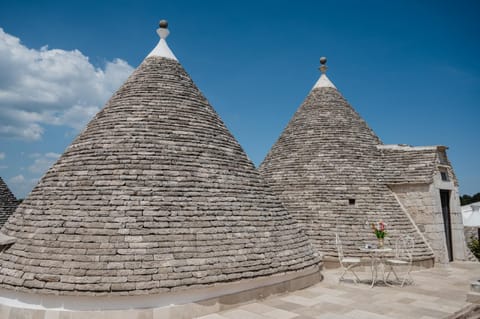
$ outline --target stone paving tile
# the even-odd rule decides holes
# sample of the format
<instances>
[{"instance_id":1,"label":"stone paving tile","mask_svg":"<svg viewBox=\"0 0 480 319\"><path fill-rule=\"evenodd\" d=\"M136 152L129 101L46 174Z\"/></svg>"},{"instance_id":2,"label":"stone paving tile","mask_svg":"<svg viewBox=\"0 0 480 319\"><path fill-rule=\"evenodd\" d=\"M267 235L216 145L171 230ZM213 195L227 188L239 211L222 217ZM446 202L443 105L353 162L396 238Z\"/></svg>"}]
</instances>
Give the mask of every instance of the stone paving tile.
<instances>
[{"instance_id":1,"label":"stone paving tile","mask_svg":"<svg viewBox=\"0 0 480 319\"><path fill-rule=\"evenodd\" d=\"M210 315L201 316L203 317L199 317L196 319L225 319L227 318L218 314L208 314Z\"/></svg>"},{"instance_id":2,"label":"stone paving tile","mask_svg":"<svg viewBox=\"0 0 480 319\"><path fill-rule=\"evenodd\" d=\"M345 293L339 289L335 289L324 287L320 287L322 286L315 285L315 286L305 289L314 294L318 296L320 294L325 294L337 296L346 294Z\"/></svg>"},{"instance_id":3,"label":"stone paving tile","mask_svg":"<svg viewBox=\"0 0 480 319\"><path fill-rule=\"evenodd\" d=\"M304 306L312 306L320 302L313 299L307 298L301 296L291 295L290 295L282 298L281 299L281 300L296 304Z\"/></svg>"},{"instance_id":4,"label":"stone paving tile","mask_svg":"<svg viewBox=\"0 0 480 319\"><path fill-rule=\"evenodd\" d=\"M396 301L402 304L409 304L413 302L414 301L416 300L411 298L406 297L404 298L399 299Z\"/></svg>"},{"instance_id":5,"label":"stone paving tile","mask_svg":"<svg viewBox=\"0 0 480 319\"><path fill-rule=\"evenodd\" d=\"M10 308L8 307L3 307L1 304L0 306L0 318L8 318L10 312Z\"/></svg>"},{"instance_id":6,"label":"stone paving tile","mask_svg":"<svg viewBox=\"0 0 480 319\"><path fill-rule=\"evenodd\" d=\"M70 312L66 311L59 311L59 317L57 318L62 319L71 319L72 317Z\"/></svg>"},{"instance_id":7,"label":"stone paving tile","mask_svg":"<svg viewBox=\"0 0 480 319\"><path fill-rule=\"evenodd\" d=\"M60 312L58 311L49 311L45 313L44 319L59 319L60 316ZM1 318L9 318L7 317L0 317Z\"/></svg>"},{"instance_id":8,"label":"stone paving tile","mask_svg":"<svg viewBox=\"0 0 480 319\"><path fill-rule=\"evenodd\" d=\"M278 299L272 299L270 300L266 300L264 303L264 304L269 305L276 308L285 310L290 311L295 311L293 310L304 308L303 306L295 303L288 302Z\"/></svg>"},{"instance_id":9,"label":"stone paving tile","mask_svg":"<svg viewBox=\"0 0 480 319\"><path fill-rule=\"evenodd\" d=\"M341 298L349 300L354 300L357 302L361 302L370 303L372 299L376 299L377 297L372 297L372 295L368 294L362 294L357 291L355 292L350 292L340 295L339 298ZM384 294L376 294L376 296L380 299L384 298L383 295Z\"/></svg>"},{"instance_id":10,"label":"stone paving tile","mask_svg":"<svg viewBox=\"0 0 480 319\"><path fill-rule=\"evenodd\" d=\"M350 305L352 308L366 312L372 312L380 315L384 315L389 312L393 310L391 304L383 303L380 304L376 303L358 303L358 302L351 305Z\"/></svg>"},{"instance_id":11,"label":"stone paving tile","mask_svg":"<svg viewBox=\"0 0 480 319\"><path fill-rule=\"evenodd\" d=\"M394 296L397 297L406 298L410 298L415 300L432 301L437 301L438 299L439 298L435 296L431 296L424 294L409 292L396 292L398 293Z\"/></svg>"},{"instance_id":12,"label":"stone paving tile","mask_svg":"<svg viewBox=\"0 0 480 319\"><path fill-rule=\"evenodd\" d=\"M302 290L298 291L297 291L292 294L294 295L307 298L313 298L317 296L318 296L318 292L311 291L307 289Z\"/></svg>"},{"instance_id":13,"label":"stone paving tile","mask_svg":"<svg viewBox=\"0 0 480 319\"><path fill-rule=\"evenodd\" d=\"M239 308L239 309L251 312L258 314L262 314L276 310L277 308L264 304L256 302L255 303L247 304L240 307Z\"/></svg>"},{"instance_id":14,"label":"stone paving tile","mask_svg":"<svg viewBox=\"0 0 480 319\"><path fill-rule=\"evenodd\" d=\"M312 307L305 307L297 309L293 312L304 316L308 316L316 318L321 315L325 313L332 313L337 315L341 315L347 312L354 310L355 308L349 306L345 306L326 302L325 303L321 303Z\"/></svg>"},{"instance_id":15,"label":"stone paving tile","mask_svg":"<svg viewBox=\"0 0 480 319\"><path fill-rule=\"evenodd\" d=\"M372 312L355 309L345 314L346 318L361 319L390 319L390 317Z\"/></svg>"},{"instance_id":16,"label":"stone paving tile","mask_svg":"<svg viewBox=\"0 0 480 319\"><path fill-rule=\"evenodd\" d=\"M330 302L339 305L349 305L353 303L354 301L353 299L335 296L327 295L326 294L317 297L311 300L315 303L314 304L321 302Z\"/></svg>"},{"instance_id":17,"label":"stone paving tile","mask_svg":"<svg viewBox=\"0 0 480 319\"><path fill-rule=\"evenodd\" d=\"M428 309L443 311L449 313L453 313L459 309L459 307L451 306L445 304L446 301L431 302L419 300L412 302L411 306L419 307L423 308Z\"/></svg>"},{"instance_id":18,"label":"stone paving tile","mask_svg":"<svg viewBox=\"0 0 480 319\"><path fill-rule=\"evenodd\" d=\"M323 314L314 318L318 319L349 319L343 315L341 315L333 313L325 313Z\"/></svg>"},{"instance_id":19,"label":"stone paving tile","mask_svg":"<svg viewBox=\"0 0 480 319\"><path fill-rule=\"evenodd\" d=\"M269 318L282 319L288 319L297 318L299 315L295 313L287 311L280 309L277 309L264 313L265 316Z\"/></svg>"},{"instance_id":20,"label":"stone paving tile","mask_svg":"<svg viewBox=\"0 0 480 319\"><path fill-rule=\"evenodd\" d=\"M333 319L360 319L364 318L373 319L423 319L444 318L461 309L468 304L466 300L470 282L480 277L480 263L462 263L456 262L448 265L425 270L412 272L415 284L402 287L396 286L391 287L377 286L370 288L369 284L338 283L339 269L324 270L325 279L321 282L303 290L281 295L274 296L219 313L220 317L207 317L203 319ZM368 278L368 274L363 273L361 278Z\"/></svg>"},{"instance_id":21,"label":"stone paving tile","mask_svg":"<svg viewBox=\"0 0 480 319\"><path fill-rule=\"evenodd\" d=\"M231 310L228 310L221 314L226 318L233 319L247 319L245 318L252 319L265 319L266 317L255 313L240 309L235 309Z\"/></svg>"},{"instance_id":22,"label":"stone paving tile","mask_svg":"<svg viewBox=\"0 0 480 319\"><path fill-rule=\"evenodd\" d=\"M451 314L446 312L430 309L415 307L410 307L406 309L404 308L399 310L397 309L393 312L387 314L390 318L407 319L416 319L422 316L431 316L438 319L445 318Z\"/></svg>"}]
</instances>

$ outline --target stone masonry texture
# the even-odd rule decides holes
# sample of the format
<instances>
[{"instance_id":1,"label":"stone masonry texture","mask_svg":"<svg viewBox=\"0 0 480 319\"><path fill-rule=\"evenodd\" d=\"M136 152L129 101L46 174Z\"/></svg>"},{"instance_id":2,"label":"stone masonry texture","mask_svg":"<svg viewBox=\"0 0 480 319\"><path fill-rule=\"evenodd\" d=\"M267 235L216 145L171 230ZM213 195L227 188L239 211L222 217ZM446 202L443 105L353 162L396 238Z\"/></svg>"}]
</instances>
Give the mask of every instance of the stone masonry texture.
<instances>
[{"instance_id":1,"label":"stone masonry texture","mask_svg":"<svg viewBox=\"0 0 480 319\"><path fill-rule=\"evenodd\" d=\"M9 217L17 207L18 206L18 202L17 200L6 184L2 179L0 176L0 227L4 224Z\"/></svg>"},{"instance_id":2,"label":"stone masonry texture","mask_svg":"<svg viewBox=\"0 0 480 319\"><path fill-rule=\"evenodd\" d=\"M459 185L450 162L446 156L445 147L410 148L406 147L397 149L380 148L383 163L382 178L383 182L390 185L399 184L429 184L433 183L433 177L438 171L438 165L442 163L451 177L455 185Z\"/></svg>"},{"instance_id":3,"label":"stone masonry texture","mask_svg":"<svg viewBox=\"0 0 480 319\"><path fill-rule=\"evenodd\" d=\"M349 256L367 257L359 248L366 243L376 243L376 239L368 223L382 220L387 223L387 243L404 234L412 235L415 241L414 260L424 260L433 258L433 252L403 210L391 191L383 181L382 171L384 166L380 150L376 147L382 143L366 123L335 88L322 87L313 89L296 112L258 169L281 200L287 209L302 225L318 250L328 257L336 258L335 233L338 232L343 242L345 254Z\"/></svg>"},{"instance_id":4,"label":"stone masonry texture","mask_svg":"<svg viewBox=\"0 0 480 319\"><path fill-rule=\"evenodd\" d=\"M320 259L305 234L266 185L236 140L178 62L160 57L148 57L113 96L41 180L2 229L3 233L17 238L17 242L0 255L0 287L30 292L83 295L128 295L156 293L296 271L319 265Z\"/></svg>"}]
</instances>

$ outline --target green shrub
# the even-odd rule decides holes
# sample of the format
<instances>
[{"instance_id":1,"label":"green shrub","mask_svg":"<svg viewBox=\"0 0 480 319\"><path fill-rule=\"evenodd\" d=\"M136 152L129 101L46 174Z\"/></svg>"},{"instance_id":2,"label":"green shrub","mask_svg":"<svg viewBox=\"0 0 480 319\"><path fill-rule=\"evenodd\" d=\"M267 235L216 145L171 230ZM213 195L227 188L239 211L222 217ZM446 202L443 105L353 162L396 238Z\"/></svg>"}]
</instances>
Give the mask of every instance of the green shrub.
<instances>
[{"instance_id":1,"label":"green shrub","mask_svg":"<svg viewBox=\"0 0 480 319\"><path fill-rule=\"evenodd\" d=\"M476 258L480 260L480 241L477 239L473 237L471 237L469 242L468 245L469 248L475 256Z\"/></svg>"}]
</instances>

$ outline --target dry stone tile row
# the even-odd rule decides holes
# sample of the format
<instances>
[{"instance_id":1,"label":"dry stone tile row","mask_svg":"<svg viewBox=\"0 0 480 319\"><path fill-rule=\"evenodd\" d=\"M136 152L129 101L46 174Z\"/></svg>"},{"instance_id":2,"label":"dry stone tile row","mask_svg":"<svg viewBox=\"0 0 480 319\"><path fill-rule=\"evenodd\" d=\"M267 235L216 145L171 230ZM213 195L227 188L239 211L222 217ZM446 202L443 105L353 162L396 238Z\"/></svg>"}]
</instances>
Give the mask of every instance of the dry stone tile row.
<instances>
[{"instance_id":1,"label":"dry stone tile row","mask_svg":"<svg viewBox=\"0 0 480 319\"><path fill-rule=\"evenodd\" d=\"M0 178L0 226L2 226L17 207L19 202L18 201L8 187L1 177Z\"/></svg>"},{"instance_id":2,"label":"dry stone tile row","mask_svg":"<svg viewBox=\"0 0 480 319\"><path fill-rule=\"evenodd\" d=\"M439 154L445 154L435 147L425 148L410 148L409 147L396 149L380 148L383 166L382 175L383 181L387 184L432 184L434 174L438 172L438 164L442 164ZM447 159L444 165L448 170L449 174L453 177L455 184L458 184L450 163Z\"/></svg>"},{"instance_id":3,"label":"dry stone tile row","mask_svg":"<svg viewBox=\"0 0 480 319\"><path fill-rule=\"evenodd\" d=\"M414 259L421 260L433 258L433 253L399 205L391 191L383 181L383 171L384 165L380 151L377 147L381 142L360 116L348 103L336 89L323 87L314 89L299 108L261 165L259 170L281 200L287 209L301 224L319 251L332 258L336 257L335 233L338 232L343 241L345 251L347 255L366 256L359 248L366 243L376 243L376 238L367 223L383 220L387 223L388 238L393 239L401 234L409 234L415 237L415 245Z\"/></svg>"},{"instance_id":4,"label":"dry stone tile row","mask_svg":"<svg viewBox=\"0 0 480 319\"><path fill-rule=\"evenodd\" d=\"M59 294L147 294L295 271L317 266L320 260L307 237L269 189L230 132L178 62L160 57L148 57L95 117L33 190L2 230L6 234L17 238L17 242L0 255L0 287Z\"/></svg>"}]
</instances>

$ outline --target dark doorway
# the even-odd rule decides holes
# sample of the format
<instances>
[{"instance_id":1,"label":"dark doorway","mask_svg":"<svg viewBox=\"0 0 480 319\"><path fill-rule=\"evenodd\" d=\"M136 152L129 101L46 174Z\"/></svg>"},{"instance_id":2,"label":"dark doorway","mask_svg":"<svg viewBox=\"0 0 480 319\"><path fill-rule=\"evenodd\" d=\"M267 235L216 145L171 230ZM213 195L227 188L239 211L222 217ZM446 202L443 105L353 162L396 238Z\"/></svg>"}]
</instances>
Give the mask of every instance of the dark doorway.
<instances>
[{"instance_id":1,"label":"dark doorway","mask_svg":"<svg viewBox=\"0 0 480 319\"><path fill-rule=\"evenodd\" d=\"M450 207L450 191L446 190L440 190L440 193L442 210L444 225L446 241L448 255L448 259L449 261L453 261L452 238L451 230Z\"/></svg>"}]
</instances>

